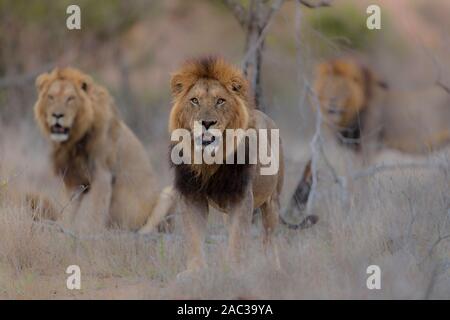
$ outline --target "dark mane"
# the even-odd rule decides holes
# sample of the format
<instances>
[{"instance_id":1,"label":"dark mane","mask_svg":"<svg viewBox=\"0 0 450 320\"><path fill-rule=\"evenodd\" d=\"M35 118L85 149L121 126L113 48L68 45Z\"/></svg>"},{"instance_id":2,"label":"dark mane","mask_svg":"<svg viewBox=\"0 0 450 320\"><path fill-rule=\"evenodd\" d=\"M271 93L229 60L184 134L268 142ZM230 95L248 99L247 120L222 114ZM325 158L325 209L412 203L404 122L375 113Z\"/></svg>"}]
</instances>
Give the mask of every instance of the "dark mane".
<instances>
[{"instance_id":1,"label":"dark mane","mask_svg":"<svg viewBox=\"0 0 450 320\"><path fill-rule=\"evenodd\" d=\"M228 204L239 202L245 196L245 192L252 178L252 169L255 165L250 163L248 155L248 149L246 149L246 156L244 164L237 164L237 155L233 153L234 160L234 164L225 163L220 165L210 176L207 168L202 172L195 171L193 166L189 164L175 164L169 159L172 166L175 170L175 188L184 196L192 200L201 199L206 197L212 200L222 208L226 208ZM206 163L202 166L208 166Z\"/></svg>"},{"instance_id":2,"label":"dark mane","mask_svg":"<svg viewBox=\"0 0 450 320\"><path fill-rule=\"evenodd\" d=\"M197 173L193 171L191 166L186 164L175 165L175 187L183 196L193 200L206 197L212 200L222 208L226 208L228 204L239 202L245 195L245 191L251 179L251 165L247 164L222 164L215 173L204 183L201 178Z\"/></svg>"},{"instance_id":3,"label":"dark mane","mask_svg":"<svg viewBox=\"0 0 450 320\"><path fill-rule=\"evenodd\" d=\"M68 149L64 147L54 149L52 154L53 164L53 168L56 175L62 177L65 185L70 188L77 188L81 186L89 187L94 169L89 157L88 144L91 136L87 133L83 138Z\"/></svg>"}]
</instances>

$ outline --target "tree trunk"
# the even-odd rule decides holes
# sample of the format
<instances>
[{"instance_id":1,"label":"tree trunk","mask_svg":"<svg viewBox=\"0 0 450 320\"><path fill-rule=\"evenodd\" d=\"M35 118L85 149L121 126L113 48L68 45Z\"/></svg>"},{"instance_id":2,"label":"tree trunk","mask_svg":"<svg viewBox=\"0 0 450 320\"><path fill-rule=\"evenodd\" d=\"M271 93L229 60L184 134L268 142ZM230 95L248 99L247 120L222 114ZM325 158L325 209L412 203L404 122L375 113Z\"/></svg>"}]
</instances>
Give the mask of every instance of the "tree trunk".
<instances>
[{"instance_id":1,"label":"tree trunk","mask_svg":"<svg viewBox=\"0 0 450 320\"><path fill-rule=\"evenodd\" d=\"M261 73L263 49L264 49L264 38L262 34L264 29L264 20L267 9L262 1L258 0L252 0L249 9L249 22L247 26L246 49L247 55L243 65L244 73L250 82L251 86L254 91L256 107L264 112L265 109L265 105L262 93Z\"/></svg>"}]
</instances>

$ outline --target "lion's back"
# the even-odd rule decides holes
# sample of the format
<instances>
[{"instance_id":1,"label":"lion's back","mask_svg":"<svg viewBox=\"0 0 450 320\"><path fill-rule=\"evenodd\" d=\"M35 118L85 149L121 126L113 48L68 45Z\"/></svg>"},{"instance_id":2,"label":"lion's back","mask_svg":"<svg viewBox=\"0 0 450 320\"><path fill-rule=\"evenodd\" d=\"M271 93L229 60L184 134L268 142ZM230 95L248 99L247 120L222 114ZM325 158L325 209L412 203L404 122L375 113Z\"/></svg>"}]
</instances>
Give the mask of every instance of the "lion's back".
<instances>
[{"instance_id":1,"label":"lion's back","mask_svg":"<svg viewBox=\"0 0 450 320\"><path fill-rule=\"evenodd\" d=\"M423 153L437 149L450 142L450 96L442 89L438 87L432 87L411 92L399 92L394 91L388 94L386 98L386 105L384 109L384 132L383 136L385 145L405 152L418 153Z\"/></svg>"}]
</instances>

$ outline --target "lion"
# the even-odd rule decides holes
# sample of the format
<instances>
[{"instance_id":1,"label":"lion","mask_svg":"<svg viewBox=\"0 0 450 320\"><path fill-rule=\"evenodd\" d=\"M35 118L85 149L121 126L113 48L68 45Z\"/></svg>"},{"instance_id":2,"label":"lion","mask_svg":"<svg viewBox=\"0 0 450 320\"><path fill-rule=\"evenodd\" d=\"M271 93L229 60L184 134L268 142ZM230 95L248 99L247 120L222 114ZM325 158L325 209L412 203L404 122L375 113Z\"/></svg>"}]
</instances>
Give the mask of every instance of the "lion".
<instances>
[{"instance_id":1,"label":"lion","mask_svg":"<svg viewBox=\"0 0 450 320\"><path fill-rule=\"evenodd\" d=\"M164 189L162 193L158 193L152 167L142 144L120 117L112 97L105 88L98 84L88 75L74 68L56 68L49 73L44 73L37 77L36 82L38 97L34 107L35 119L43 134L51 143L51 161L55 175L61 177L70 199L69 213L60 218L80 230L98 230L105 227L132 230L138 230L146 223L147 230L157 227L164 219L167 213L173 207L171 186ZM44 210L49 211L49 203L43 200ZM28 200L36 207L35 196Z\"/></svg>"},{"instance_id":2,"label":"lion","mask_svg":"<svg viewBox=\"0 0 450 320\"><path fill-rule=\"evenodd\" d=\"M357 151L365 150L371 144L376 146L375 150L382 148L391 148L407 153L428 153L444 146L450 141L450 97L446 91L436 85L413 91L406 91L390 90L385 82L379 80L371 69L350 58L342 58L320 63L317 67L315 78L314 89L325 125L340 143Z\"/></svg>"},{"instance_id":3,"label":"lion","mask_svg":"<svg viewBox=\"0 0 450 320\"><path fill-rule=\"evenodd\" d=\"M239 148L243 147L247 152L244 161L231 163L175 163L171 160L175 173L175 188L180 197L181 213L188 245L186 274L190 274L206 267L203 246L207 224L209 206L213 207L229 216L229 238L227 254L228 260L234 265L240 261L242 251L247 239L254 209L260 208L262 213L264 247L270 244L276 255L276 249L272 237L279 220L280 198L283 183L284 167L281 140L278 136L278 149L271 151L278 155L279 167L275 173L265 175L260 172L263 166L258 158L254 163L250 161L249 143L247 139L236 139L230 148L231 140L226 140L225 133L228 129L255 130L264 130L269 146L276 145L267 132L278 129L273 120L255 107L254 98L250 92L249 84L242 72L236 67L219 57L207 57L189 60L172 76L171 83L173 102L169 118L169 131L172 135L178 130L186 130L191 136L188 147L193 150L198 147L203 151L215 143L222 143L227 151L222 154L223 160L236 159ZM201 124L201 135L195 135L195 123ZM261 140L258 136L257 149L262 148ZM173 155L176 144L172 142L170 146ZM216 129L216 135L209 134Z\"/></svg>"},{"instance_id":4,"label":"lion","mask_svg":"<svg viewBox=\"0 0 450 320\"><path fill-rule=\"evenodd\" d=\"M314 93L311 99L311 105L315 110L320 109L323 124L328 134L347 149L361 156L362 164L370 164L375 158L379 151L390 149L413 155L418 154L428 154L449 144L450 140L450 94L438 86L431 86L413 91L405 91L391 90L387 84L379 79L373 70L351 58L346 57L323 62L318 65L315 72ZM301 179L287 209L288 215L296 208L302 212L307 201L312 180L307 178L310 169L311 161L308 161Z\"/></svg>"}]
</instances>

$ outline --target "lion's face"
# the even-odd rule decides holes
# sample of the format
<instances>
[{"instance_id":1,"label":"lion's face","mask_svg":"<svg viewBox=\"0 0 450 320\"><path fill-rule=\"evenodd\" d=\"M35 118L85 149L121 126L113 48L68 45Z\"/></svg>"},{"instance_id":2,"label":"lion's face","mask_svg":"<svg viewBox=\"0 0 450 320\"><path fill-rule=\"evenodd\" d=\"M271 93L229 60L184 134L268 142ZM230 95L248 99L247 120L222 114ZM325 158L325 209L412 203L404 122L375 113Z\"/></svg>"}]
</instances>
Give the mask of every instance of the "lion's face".
<instances>
[{"instance_id":1,"label":"lion's face","mask_svg":"<svg viewBox=\"0 0 450 320\"><path fill-rule=\"evenodd\" d=\"M202 126L202 134L198 138L202 141L195 141L205 146L217 142L218 137L212 134L212 129L218 130L222 135L226 129L246 128L246 119L248 118L245 107L243 108L240 101L221 85L219 81L212 79L200 79L194 85L179 102L179 111L178 118L183 128L193 132L196 124Z\"/></svg>"},{"instance_id":2,"label":"lion's face","mask_svg":"<svg viewBox=\"0 0 450 320\"><path fill-rule=\"evenodd\" d=\"M194 62L186 64L172 79L172 89L174 96L174 104L171 111L169 126L170 131L181 128L194 132L195 126L202 128L201 135L194 137L196 144L204 147L217 142L223 136L226 129L247 129L249 120L248 105L246 94L247 86L246 80L238 70L220 60L209 60L202 62ZM212 133L214 129L216 134Z\"/></svg>"},{"instance_id":3,"label":"lion's face","mask_svg":"<svg viewBox=\"0 0 450 320\"><path fill-rule=\"evenodd\" d=\"M35 107L36 118L43 132L54 142L59 143L63 143L73 139L77 139L84 135L85 133L92 124L93 112L90 100L87 92L89 79L84 79L83 74L70 69L64 69L60 70L55 70L50 74L43 74L37 79L36 83L39 93L39 97Z\"/></svg>"},{"instance_id":4,"label":"lion's face","mask_svg":"<svg viewBox=\"0 0 450 320\"><path fill-rule=\"evenodd\" d=\"M356 63L344 60L336 60L331 62L323 63L319 65L316 72L315 89L320 106L321 111L327 123L338 128L346 128L352 124L358 115L365 107L366 92L365 83L366 79L363 71Z\"/></svg>"}]
</instances>

